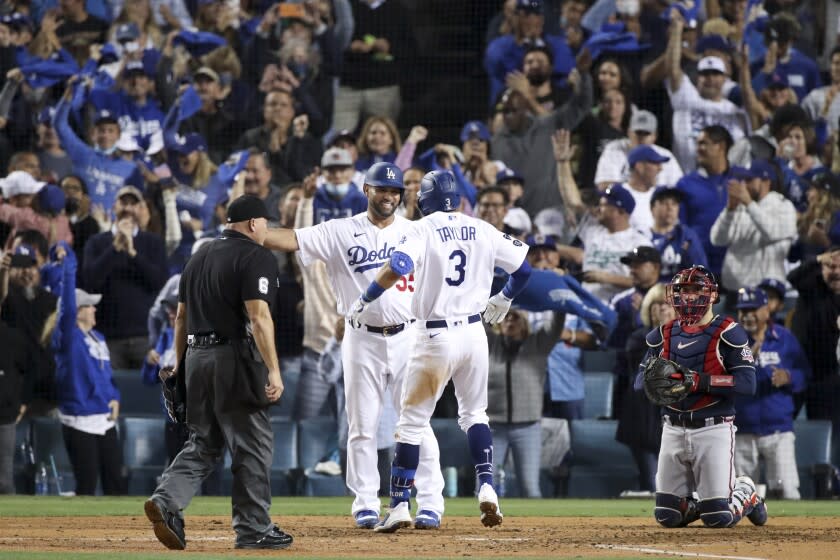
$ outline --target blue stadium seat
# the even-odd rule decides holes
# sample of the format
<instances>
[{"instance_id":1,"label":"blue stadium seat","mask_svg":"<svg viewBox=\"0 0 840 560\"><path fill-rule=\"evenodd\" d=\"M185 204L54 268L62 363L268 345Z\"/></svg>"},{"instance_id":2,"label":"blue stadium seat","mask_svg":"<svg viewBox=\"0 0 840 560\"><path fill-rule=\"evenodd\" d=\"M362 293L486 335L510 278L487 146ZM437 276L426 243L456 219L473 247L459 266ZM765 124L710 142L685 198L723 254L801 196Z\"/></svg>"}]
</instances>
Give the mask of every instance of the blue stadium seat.
<instances>
[{"instance_id":1,"label":"blue stadium seat","mask_svg":"<svg viewBox=\"0 0 840 560\"><path fill-rule=\"evenodd\" d=\"M584 418L590 419L609 418L612 414L612 406L614 375L610 372L587 372L583 374L584 382Z\"/></svg>"},{"instance_id":2,"label":"blue stadium seat","mask_svg":"<svg viewBox=\"0 0 840 560\"><path fill-rule=\"evenodd\" d=\"M157 477L163 472L167 461L167 455L164 436L166 419L160 414L153 416L142 417L120 416L120 425L125 467L128 472L128 480L127 493L131 495L149 495L155 490Z\"/></svg>"},{"instance_id":3,"label":"blue stadium seat","mask_svg":"<svg viewBox=\"0 0 840 560\"><path fill-rule=\"evenodd\" d=\"M57 418L37 417L32 419L32 444L34 452L36 467L42 463L46 466L52 480L50 461L51 455L54 459L58 473L62 478L62 491L75 491L75 479L72 472L72 466L69 459L64 442L61 423Z\"/></svg>"},{"instance_id":4,"label":"blue stadium seat","mask_svg":"<svg viewBox=\"0 0 840 560\"><path fill-rule=\"evenodd\" d=\"M320 416L311 418L298 422L298 437L299 467L303 469L302 494L308 496L345 496L346 488L343 475L334 476L313 472L314 467L321 459L337 448L337 424L334 417Z\"/></svg>"},{"instance_id":5,"label":"blue stadium seat","mask_svg":"<svg viewBox=\"0 0 840 560\"><path fill-rule=\"evenodd\" d=\"M456 419L452 418L431 418L431 426L437 439L440 451L440 463L442 468L451 466L456 468L465 467L473 467L473 460L470 453L466 435L459 426Z\"/></svg>"},{"instance_id":6,"label":"blue stadium seat","mask_svg":"<svg viewBox=\"0 0 840 560\"><path fill-rule=\"evenodd\" d=\"M160 399L161 391L159 384L152 386L143 384L140 370L114 370L113 375L117 386L120 391L120 413L127 415L163 415L163 410Z\"/></svg>"},{"instance_id":7,"label":"blue stadium seat","mask_svg":"<svg viewBox=\"0 0 840 560\"><path fill-rule=\"evenodd\" d=\"M796 461L800 480L800 493L803 499L813 499L815 495L814 477L812 469L815 465L830 464L831 458L832 423L828 420L796 420L794 424Z\"/></svg>"},{"instance_id":8,"label":"blue stadium seat","mask_svg":"<svg viewBox=\"0 0 840 560\"><path fill-rule=\"evenodd\" d=\"M600 420L584 419L571 421L571 465L568 486L568 496L575 498L616 498L622 490L638 488L638 471L628 447L615 440L617 421L611 420Z\"/></svg>"},{"instance_id":9,"label":"blue stadium seat","mask_svg":"<svg viewBox=\"0 0 840 560\"><path fill-rule=\"evenodd\" d=\"M607 349L605 350L591 350L582 352L583 368L583 372L597 372L612 371L615 365L616 357L616 351L613 349Z\"/></svg>"}]
</instances>

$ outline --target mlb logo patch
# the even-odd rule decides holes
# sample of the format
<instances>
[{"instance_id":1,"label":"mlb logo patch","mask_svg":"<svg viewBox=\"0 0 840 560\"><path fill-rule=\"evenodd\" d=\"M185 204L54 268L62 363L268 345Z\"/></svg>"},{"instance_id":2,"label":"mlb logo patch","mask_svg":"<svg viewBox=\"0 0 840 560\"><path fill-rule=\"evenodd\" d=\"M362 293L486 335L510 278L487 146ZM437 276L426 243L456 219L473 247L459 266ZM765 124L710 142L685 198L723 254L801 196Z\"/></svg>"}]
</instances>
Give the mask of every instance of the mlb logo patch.
<instances>
[{"instance_id":1,"label":"mlb logo patch","mask_svg":"<svg viewBox=\"0 0 840 560\"><path fill-rule=\"evenodd\" d=\"M755 360L750 348L746 346L742 348L741 354L741 358L745 361L749 363L754 363Z\"/></svg>"}]
</instances>

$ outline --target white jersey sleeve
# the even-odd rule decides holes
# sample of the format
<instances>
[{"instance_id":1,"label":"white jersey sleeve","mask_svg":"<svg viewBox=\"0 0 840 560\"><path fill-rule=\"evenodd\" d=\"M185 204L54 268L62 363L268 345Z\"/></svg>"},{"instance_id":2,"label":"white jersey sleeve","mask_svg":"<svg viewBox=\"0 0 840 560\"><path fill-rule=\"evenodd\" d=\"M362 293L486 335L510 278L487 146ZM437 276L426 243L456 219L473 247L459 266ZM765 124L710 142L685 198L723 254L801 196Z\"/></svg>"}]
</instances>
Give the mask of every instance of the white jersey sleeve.
<instances>
[{"instance_id":1,"label":"white jersey sleeve","mask_svg":"<svg viewBox=\"0 0 840 560\"><path fill-rule=\"evenodd\" d=\"M494 230L496 234L494 238L495 246L495 266L501 268L507 273L511 273L515 271L520 267L527 256L528 250L528 245L508 234L496 230L492 225L490 229Z\"/></svg>"},{"instance_id":2,"label":"white jersey sleeve","mask_svg":"<svg viewBox=\"0 0 840 560\"><path fill-rule=\"evenodd\" d=\"M335 252L333 247L336 236L335 228L336 222L332 221L327 221L313 226L296 229L295 233L299 248L299 259L303 267L307 267L316 261L328 261Z\"/></svg>"}]
</instances>

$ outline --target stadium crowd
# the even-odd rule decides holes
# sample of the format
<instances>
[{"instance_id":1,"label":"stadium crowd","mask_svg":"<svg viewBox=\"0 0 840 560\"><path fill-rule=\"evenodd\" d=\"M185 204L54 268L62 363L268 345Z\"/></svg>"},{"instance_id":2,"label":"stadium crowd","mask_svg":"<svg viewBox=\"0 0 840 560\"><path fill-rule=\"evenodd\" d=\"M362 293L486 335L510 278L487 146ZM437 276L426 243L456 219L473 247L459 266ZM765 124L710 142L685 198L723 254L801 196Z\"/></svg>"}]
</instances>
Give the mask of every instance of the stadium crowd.
<instances>
[{"instance_id":1,"label":"stadium crowd","mask_svg":"<svg viewBox=\"0 0 840 560\"><path fill-rule=\"evenodd\" d=\"M396 0L57 0L1 0L0 10L0 244L1 339L0 366L0 492L15 492L11 478L16 423L28 415L59 417L80 493L94 493L100 473L104 493L122 493L117 429L120 401L112 370L136 370L150 386L157 383L157 369L173 361L172 328L179 276L192 251L222 231L228 203L244 193L263 198L278 227L300 227L365 212L364 174L372 164L387 160L404 170L404 217L420 219L415 203L422 174L439 168L453 172L462 194L463 210L530 244L529 264L558 278L546 288L566 287L571 302L564 308L512 312L491 338L490 417L502 448L510 447L523 495L539 497L540 419L583 417L583 351L615 350L613 417L619 420L617 439L631 448L640 473L638 490L653 490L662 418L630 384L644 352L644 333L674 318L661 289L679 269L705 264L721 285L720 311L736 316L746 329L757 361L758 393L738 404L738 463L756 470L758 457L789 464L793 459L793 421L803 408L807 419L831 419L840 449L840 379L838 375L840 295L840 40L836 5L794 0L707 0L699 3L639 0L505 0L487 28L483 57L488 83L485 118L451 123L463 128L455 140L401 118L401 75L410 71L417 47L409 4ZM335 354L343 326L326 271L319 263L303 269L292 255L277 252L282 287L274 308L282 375L299 377L291 417L342 416L342 380ZM182 426L166 426L170 461L187 436ZM778 495L796 499L798 482L785 475ZM601 307L611 320L595 321L582 310ZM452 400L440 403L439 414L451 414Z\"/></svg>"}]
</instances>

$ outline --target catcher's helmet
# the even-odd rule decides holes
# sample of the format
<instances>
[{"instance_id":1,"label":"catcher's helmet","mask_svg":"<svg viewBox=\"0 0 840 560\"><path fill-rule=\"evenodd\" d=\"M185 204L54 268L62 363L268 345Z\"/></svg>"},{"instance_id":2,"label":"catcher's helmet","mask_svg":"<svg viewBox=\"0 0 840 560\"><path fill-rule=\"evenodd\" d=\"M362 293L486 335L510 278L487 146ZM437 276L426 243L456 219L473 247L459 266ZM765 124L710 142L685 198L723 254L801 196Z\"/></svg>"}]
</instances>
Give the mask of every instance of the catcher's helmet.
<instances>
[{"instance_id":1,"label":"catcher's helmet","mask_svg":"<svg viewBox=\"0 0 840 560\"><path fill-rule=\"evenodd\" d=\"M396 165L386 162L382 162L372 165L365 174L364 184L376 187L380 187L395 188L404 190L403 175L401 170Z\"/></svg>"},{"instance_id":2,"label":"catcher's helmet","mask_svg":"<svg viewBox=\"0 0 840 560\"><path fill-rule=\"evenodd\" d=\"M682 325L693 325L701 320L710 306L719 301L718 285L712 272L702 265L695 265L677 273L666 287L666 300L674 309Z\"/></svg>"},{"instance_id":3,"label":"catcher's helmet","mask_svg":"<svg viewBox=\"0 0 840 560\"><path fill-rule=\"evenodd\" d=\"M438 211L449 212L458 210L460 203L460 194L453 174L449 171L436 170L428 173L422 178L418 199L419 208L424 215L429 215Z\"/></svg>"}]
</instances>

